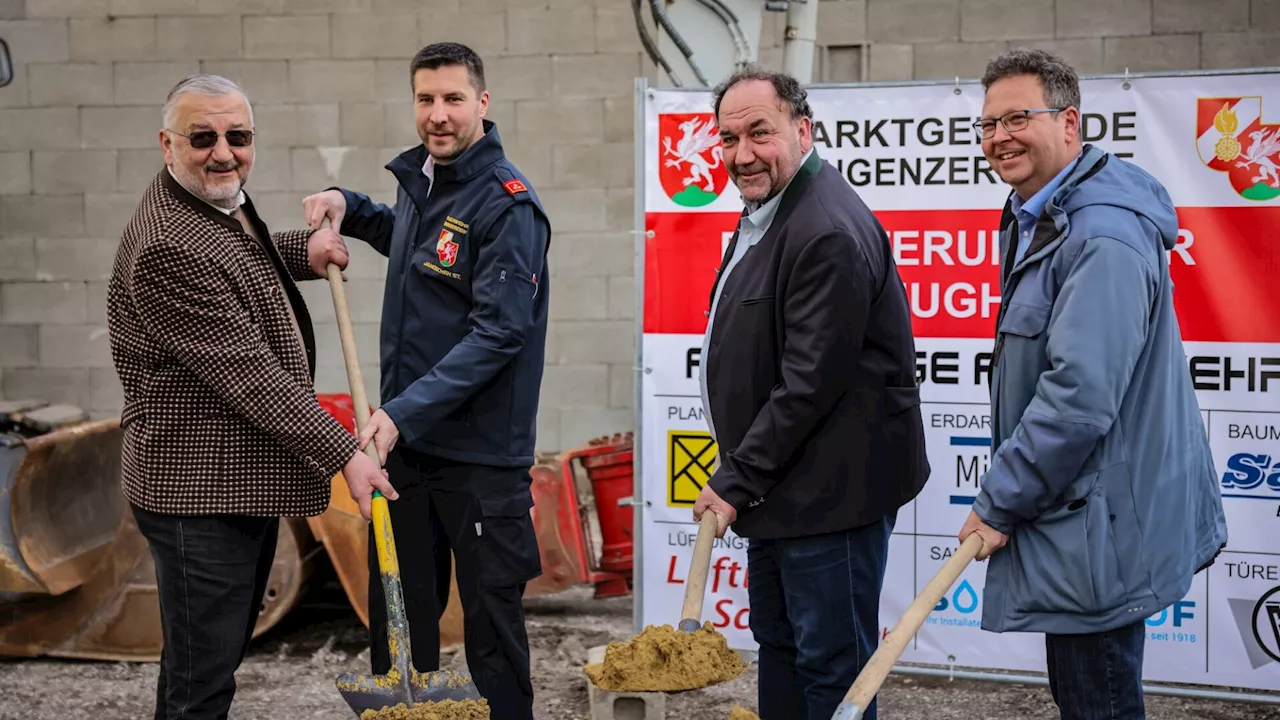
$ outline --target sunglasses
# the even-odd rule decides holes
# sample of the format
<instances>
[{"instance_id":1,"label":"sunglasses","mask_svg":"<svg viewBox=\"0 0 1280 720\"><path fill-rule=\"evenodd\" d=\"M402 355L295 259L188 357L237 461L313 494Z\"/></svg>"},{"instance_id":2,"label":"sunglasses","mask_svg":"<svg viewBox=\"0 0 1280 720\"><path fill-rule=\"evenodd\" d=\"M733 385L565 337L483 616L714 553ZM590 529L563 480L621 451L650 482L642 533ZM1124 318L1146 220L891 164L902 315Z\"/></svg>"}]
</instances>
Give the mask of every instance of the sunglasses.
<instances>
[{"instance_id":1,"label":"sunglasses","mask_svg":"<svg viewBox=\"0 0 1280 720\"><path fill-rule=\"evenodd\" d=\"M167 131L188 139L192 147L196 149L207 149L212 147L216 144L220 134L213 130L198 131L189 135L171 130ZM249 130L229 130L224 134L230 147L247 147L252 145L254 132Z\"/></svg>"}]
</instances>

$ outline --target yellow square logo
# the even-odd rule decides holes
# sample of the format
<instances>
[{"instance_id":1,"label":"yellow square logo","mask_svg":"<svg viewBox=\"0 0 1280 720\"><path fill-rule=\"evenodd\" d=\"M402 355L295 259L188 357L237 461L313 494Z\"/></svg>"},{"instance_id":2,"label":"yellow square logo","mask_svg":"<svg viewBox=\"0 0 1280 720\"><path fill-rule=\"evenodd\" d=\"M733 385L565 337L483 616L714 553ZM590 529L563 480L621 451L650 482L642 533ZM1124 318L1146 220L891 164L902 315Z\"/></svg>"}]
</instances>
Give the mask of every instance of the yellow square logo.
<instances>
[{"instance_id":1,"label":"yellow square logo","mask_svg":"<svg viewBox=\"0 0 1280 720\"><path fill-rule=\"evenodd\" d=\"M668 434L668 507L691 507L713 472L718 447L707 431L670 430Z\"/></svg>"}]
</instances>

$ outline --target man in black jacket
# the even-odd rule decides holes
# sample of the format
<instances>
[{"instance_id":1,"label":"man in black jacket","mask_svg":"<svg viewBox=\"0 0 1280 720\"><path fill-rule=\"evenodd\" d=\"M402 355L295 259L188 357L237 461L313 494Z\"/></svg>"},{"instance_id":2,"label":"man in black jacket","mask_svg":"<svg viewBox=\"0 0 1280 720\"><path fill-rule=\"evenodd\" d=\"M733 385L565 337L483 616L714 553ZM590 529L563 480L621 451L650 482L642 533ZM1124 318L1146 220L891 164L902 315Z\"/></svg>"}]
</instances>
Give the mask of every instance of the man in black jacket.
<instances>
[{"instance_id":1,"label":"man in black jacket","mask_svg":"<svg viewBox=\"0 0 1280 720\"><path fill-rule=\"evenodd\" d=\"M484 117L488 104L482 60L470 49L453 42L425 46L409 64L418 132L423 143L399 155L386 166L398 180L397 201L391 208L349 189L330 189L303 200L308 224L317 229L325 216L343 234L364 240L389 259L381 325L381 405L360 437L361 446L374 441L400 499L389 505L401 570L414 665L421 672L439 668L439 619L449 599L452 550L463 611L467 666L497 719L533 720L530 660L522 603L526 583L541 574L539 549L530 514L533 505L529 470L534 460L535 429L547 330L547 255L551 231L542 205L525 177L505 156L496 126ZM369 541L371 650L374 673L389 670L383 597L372 536Z\"/></svg>"},{"instance_id":2,"label":"man in black jacket","mask_svg":"<svg viewBox=\"0 0 1280 720\"><path fill-rule=\"evenodd\" d=\"M804 89L792 77L749 67L715 88L714 103L726 167L747 205L715 281L703 351L704 407L719 448L719 465L694 506L695 521L707 510L717 513L721 536L729 524L748 540L750 627L760 647L759 702L762 720L828 720L879 641L879 600L890 536L898 509L918 495L928 476L909 305L883 228L834 167L819 158L812 144L812 115ZM874 702L863 718L875 719Z\"/></svg>"}]
</instances>

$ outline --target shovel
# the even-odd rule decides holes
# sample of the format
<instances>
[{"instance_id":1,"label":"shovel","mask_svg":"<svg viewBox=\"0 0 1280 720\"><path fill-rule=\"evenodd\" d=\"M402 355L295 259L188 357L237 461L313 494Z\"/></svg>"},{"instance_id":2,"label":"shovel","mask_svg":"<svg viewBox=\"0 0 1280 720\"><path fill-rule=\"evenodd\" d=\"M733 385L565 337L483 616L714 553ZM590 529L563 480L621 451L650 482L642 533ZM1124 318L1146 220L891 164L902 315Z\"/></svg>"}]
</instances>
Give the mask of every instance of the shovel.
<instances>
[{"instance_id":1,"label":"shovel","mask_svg":"<svg viewBox=\"0 0 1280 720\"><path fill-rule=\"evenodd\" d=\"M692 555L690 568L686 586L681 618L678 625L678 631L691 633L696 631L701 627L702 609L704 601L706 581L709 571L710 557L718 524L716 513L708 508L702 516Z\"/></svg>"},{"instance_id":2,"label":"shovel","mask_svg":"<svg viewBox=\"0 0 1280 720\"><path fill-rule=\"evenodd\" d=\"M961 573L977 555L984 545L982 538L976 532L969 535L912 603L869 659L830 720L861 720L868 707L909 641L917 632L939 600L955 582Z\"/></svg>"},{"instance_id":3,"label":"shovel","mask_svg":"<svg viewBox=\"0 0 1280 720\"><path fill-rule=\"evenodd\" d=\"M468 674L451 671L420 673L411 667L410 638L387 499L376 489L372 496L372 518L380 575L387 606L388 643L393 667L386 675L344 673L335 680L338 690L357 716L367 710L378 711L401 704L411 707L431 701L482 699ZM327 269L357 424L357 433L363 430L371 419L345 296L344 282L338 265L330 263ZM379 458L374 443L370 442L364 450L376 462Z\"/></svg>"}]
</instances>

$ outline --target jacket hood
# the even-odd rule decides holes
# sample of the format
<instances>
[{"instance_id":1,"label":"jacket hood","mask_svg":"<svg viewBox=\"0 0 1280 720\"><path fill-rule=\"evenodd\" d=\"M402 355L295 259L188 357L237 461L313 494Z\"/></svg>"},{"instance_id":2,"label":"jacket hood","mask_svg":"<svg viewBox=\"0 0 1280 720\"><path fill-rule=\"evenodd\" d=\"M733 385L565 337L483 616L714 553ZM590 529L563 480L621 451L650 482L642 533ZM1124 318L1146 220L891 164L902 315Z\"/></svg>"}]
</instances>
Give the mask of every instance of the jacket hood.
<instances>
[{"instance_id":1,"label":"jacket hood","mask_svg":"<svg viewBox=\"0 0 1280 720\"><path fill-rule=\"evenodd\" d=\"M1068 177L1049 203L1069 215L1083 208L1095 206L1114 206L1132 212L1150 221L1158 231L1165 250L1172 250L1178 238L1178 220L1174 205L1166 189L1154 177L1138 166L1092 145L1086 145L1076 168Z\"/></svg>"}]
</instances>

